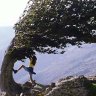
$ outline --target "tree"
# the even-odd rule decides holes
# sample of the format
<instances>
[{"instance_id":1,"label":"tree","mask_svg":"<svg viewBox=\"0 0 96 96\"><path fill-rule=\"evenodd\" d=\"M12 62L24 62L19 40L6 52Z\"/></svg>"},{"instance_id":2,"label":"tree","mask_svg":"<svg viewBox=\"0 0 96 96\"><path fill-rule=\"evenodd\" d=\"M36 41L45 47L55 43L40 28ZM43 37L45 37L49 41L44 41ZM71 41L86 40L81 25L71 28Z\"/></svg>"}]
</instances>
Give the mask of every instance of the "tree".
<instances>
[{"instance_id":1,"label":"tree","mask_svg":"<svg viewBox=\"0 0 96 96\"><path fill-rule=\"evenodd\" d=\"M16 44L21 46L28 46L34 50L44 53L44 52L49 53L56 53L56 49L64 49L68 44L75 45L79 45L83 43L81 42L90 43L95 43L96 41L96 1L94 0L33 0L33 3L28 7L30 9L26 10L25 8L25 10L19 21L15 26L16 34L19 35L17 39L16 40ZM32 0L30 0L28 4L30 4L31 1L32 3Z\"/></svg>"},{"instance_id":2,"label":"tree","mask_svg":"<svg viewBox=\"0 0 96 96\"><path fill-rule=\"evenodd\" d=\"M20 94L23 90L21 86L15 82L13 77L12 74L12 69L16 61L19 60L23 59L27 57L31 54L32 54L34 50L40 52L45 53L58 53L57 50L57 49L61 49L63 50L67 45L68 44L75 45L79 45L83 43L81 42L90 43L96 43L96 1L94 0L30 0L28 3L28 7L25 9L23 14L20 18L20 20L16 23L14 27L15 29L15 36L6 54L5 55L2 65L1 71L1 75L2 85L5 90L9 95L10 96L15 96L16 94Z\"/></svg>"}]
</instances>

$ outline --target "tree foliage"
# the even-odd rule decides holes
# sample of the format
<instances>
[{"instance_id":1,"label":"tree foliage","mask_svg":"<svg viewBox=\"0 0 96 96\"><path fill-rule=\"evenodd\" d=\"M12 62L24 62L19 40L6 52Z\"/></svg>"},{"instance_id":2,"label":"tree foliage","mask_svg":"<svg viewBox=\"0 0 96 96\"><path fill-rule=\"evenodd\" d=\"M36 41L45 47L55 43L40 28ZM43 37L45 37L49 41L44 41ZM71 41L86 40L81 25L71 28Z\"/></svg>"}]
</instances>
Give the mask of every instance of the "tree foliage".
<instances>
[{"instance_id":1,"label":"tree foliage","mask_svg":"<svg viewBox=\"0 0 96 96\"><path fill-rule=\"evenodd\" d=\"M24 47L24 46L32 48L32 50L36 50L36 51L44 53L44 52L51 53L56 53L56 50L59 49L64 49L67 45L68 44L75 45L79 45L83 42L88 43L95 43L96 41L96 1L94 0L31 0L28 2L28 6L26 10L25 8L23 15L20 18L19 22L17 22L14 28L15 28L16 35L15 39L14 46Z\"/></svg>"}]
</instances>

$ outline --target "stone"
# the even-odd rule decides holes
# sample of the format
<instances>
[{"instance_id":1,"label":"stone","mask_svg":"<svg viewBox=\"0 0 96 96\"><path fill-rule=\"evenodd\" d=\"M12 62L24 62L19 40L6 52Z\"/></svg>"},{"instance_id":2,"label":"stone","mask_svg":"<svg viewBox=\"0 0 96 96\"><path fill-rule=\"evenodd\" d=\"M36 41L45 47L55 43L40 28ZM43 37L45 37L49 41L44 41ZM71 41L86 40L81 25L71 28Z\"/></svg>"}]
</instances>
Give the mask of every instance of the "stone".
<instances>
[{"instance_id":1,"label":"stone","mask_svg":"<svg viewBox=\"0 0 96 96\"><path fill-rule=\"evenodd\" d=\"M81 77L76 77L78 78L74 77L76 78L72 77L65 79L63 79L57 83L56 87L54 87L51 91L47 92L49 93L44 96L88 96L89 92L89 89L88 91L87 86L91 83L87 80L88 79L83 76L79 76Z\"/></svg>"}]
</instances>

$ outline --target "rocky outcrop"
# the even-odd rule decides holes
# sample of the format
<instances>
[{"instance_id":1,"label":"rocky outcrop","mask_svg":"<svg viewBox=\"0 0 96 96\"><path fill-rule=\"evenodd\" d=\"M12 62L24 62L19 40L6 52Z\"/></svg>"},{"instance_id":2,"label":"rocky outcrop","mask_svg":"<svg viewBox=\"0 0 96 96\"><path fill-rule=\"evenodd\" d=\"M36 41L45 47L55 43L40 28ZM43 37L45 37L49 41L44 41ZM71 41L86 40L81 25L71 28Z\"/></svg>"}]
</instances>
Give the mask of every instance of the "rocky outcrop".
<instances>
[{"instance_id":1,"label":"rocky outcrop","mask_svg":"<svg viewBox=\"0 0 96 96\"><path fill-rule=\"evenodd\" d=\"M78 77L73 77L60 80L56 85L56 87L52 89L52 90L48 92L49 93L44 96L88 96L89 92L88 87L90 84L90 83L87 79L87 78L80 76L81 77L76 78Z\"/></svg>"},{"instance_id":2,"label":"rocky outcrop","mask_svg":"<svg viewBox=\"0 0 96 96\"><path fill-rule=\"evenodd\" d=\"M95 76L89 77L85 78L87 77L81 76L77 77L69 76L69 77L61 79L55 83L51 83L50 85L43 85L39 83L34 82L34 84L31 84L29 81L22 85L23 92L22 90L21 94L16 94L16 96L96 96L96 87L93 91L92 86L93 82L96 84L95 80L94 82ZM4 94L6 93L2 92L4 93L1 93L2 95L1 94L0 96L10 96L11 95L6 94L7 95L3 95Z\"/></svg>"},{"instance_id":3,"label":"rocky outcrop","mask_svg":"<svg viewBox=\"0 0 96 96\"><path fill-rule=\"evenodd\" d=\"M85 77L84 76L74 77L71 76L63 79L60 79L58 82L54 83L53 83L50 85L44 85L36 83L35 86L31 86L33 85L29 82L26 82L23 86L23 87L25 91L20 94L20 96L93 96L93 95L95 96L96 94L91 94L91 92L90 88L91 84L90 80L89 80Z\"/></svg>"}]
</instances>

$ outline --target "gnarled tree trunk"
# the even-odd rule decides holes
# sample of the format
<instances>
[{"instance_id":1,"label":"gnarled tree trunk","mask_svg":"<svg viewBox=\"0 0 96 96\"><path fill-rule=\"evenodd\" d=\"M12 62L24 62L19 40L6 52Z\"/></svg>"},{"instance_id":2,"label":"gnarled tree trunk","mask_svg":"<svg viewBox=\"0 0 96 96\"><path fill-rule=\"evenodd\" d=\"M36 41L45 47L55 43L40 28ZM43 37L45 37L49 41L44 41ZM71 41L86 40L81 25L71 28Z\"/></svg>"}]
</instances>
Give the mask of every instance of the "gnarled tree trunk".
<instances>
[{"instance_id":1,"label":"gnarled tree trunk","mask_svg":"<svg viewBox=\"0 0 96 96\"><path fill-rule=\"evenodd\" d=\"M8 94L10 95L8 96L16 96L16 94L19 94L23 91L21 85L16 83L14 80L13 76L12 72L13 74L12 70L14 66L14 63L18 60L26 59L26 57L29 58L29 56L30 56L34 53L32 48L28 47L20 47L20 49L17 44L16 46L19 48L17 48L14 47L15 38L13 38L13 39L10 46L9 46L8 50L5 55L4 58L1 69L1 75L2 89Z\"/></svg>"},{"instance_id":2,"label":"gnarled tree trunk","mask_svg":"<svg viewBox=\"0 0 96 96\"><path fill-rule=\"evenodd\" d=\"M1 71L1 75L2 89L8 93L9 95L10 96L16 96L16 94L20 94L22 91L22 87L14 81L12 73L12 70L14 66L14 64L16 61L16 57L13 56L13 52L11 53L9 52L10 48L9 47L8 51L5 56L3 61Z\"/></svg>"}]
</instances>

